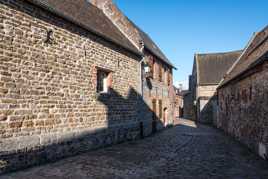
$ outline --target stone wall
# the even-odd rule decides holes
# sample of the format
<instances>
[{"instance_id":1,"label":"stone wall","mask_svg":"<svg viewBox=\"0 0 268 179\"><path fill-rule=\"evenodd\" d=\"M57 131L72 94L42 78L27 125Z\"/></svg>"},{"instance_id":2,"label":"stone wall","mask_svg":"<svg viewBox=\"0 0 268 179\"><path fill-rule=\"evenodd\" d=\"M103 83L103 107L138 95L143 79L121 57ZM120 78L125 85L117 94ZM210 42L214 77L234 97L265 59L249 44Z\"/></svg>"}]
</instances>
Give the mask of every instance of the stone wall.
<instances>
[{"instance_id":1,"label":"stone wall","mask_svg":"<svg viewBox=\"0 0 268 179\"><path fill-rule=\"evenodd\" d=\"M201 85L197 86L197 99L200 97L211 97L215 95L217 88L218 85Z\"/></svg>"},{"instance_id":2,"label":"stone wall","mask_svg":"<svg viewBox=\"0 0 268 179\"><path fill-rule=\"evenodd\" d=\"M156 112L155 112L158 123L158 129L162 129L164 127L168 125L173 125L175 114L175 91L173 86L172 71L171 67L167 67L165 64L155 57L153 58L151 53L147 51L145 51L145 61L149 62L149 64L153 64L151 61L154 59L154 66L151 67L154 68L153 73L153 77L151 78L145 78L145 74L143 79L144 99L147 105L150 107L151 111L153 111L153 103L152 105L153 100L156 100ZM159 81L159 72L160 74L159 66L163 67L162 68L162 69L165 67L170 71L165 73L164 70L161 70L162 76L162 81ZM160 112L159 105L159 101L162 101L162 109L161 111L163 115L159 116ZM167 79L167 75L170 75L171 81L172 82L168 85ZM166 109L165 111L163 110Z\"/></svg>"},{"instance_id":3,"label":"stone wall","mask_svg":"<svg viewBox=\"0 0 268 179\"><path fill-rule=\"evenodd\" d=\"M190 90L190 92L184 95L183 99L183 103L184 109L183 118L187 119L194 120L194 109L192 97L192 93Z\"/></svg>"},{"instance_id":4,"label":"stone wall","mask_svg":"<svg viewBox=\"0 0 268 179\"><path fill-rule=\"evenodd\" d=\"M174 114L176 118L181 117L183 117L184 108L183 104L184 104L183 100L183 96L180 94L176 94L175 97L175 106L174 113L176 114Z\"/></svg>"},{"instance_id":5,"label":"stone wall","mask_svg":"<svg viewBox=\"0 0 268 179\"><path fill-rule=\"evenodd\" d=\"M262 64L258 65L248 70L219 89L218 88L219 110L219 117L217 122L217 126L236 138L238 140L245 144L257 153L262 157L267 159L268 153L268 67L267 60ZM267 28L264 29L264 30L257 34L242 57L245 63L251 62L262 57L268 51Z\"/></svg>"},{"instance_id":6,"label":"stone wall","mask_svg":"<svg viewBox=\"0 0 268 179\"><path fill-rule=\"evenodd\" d=\"M152 118L152 112L153 108L152 103L153 99L157 100L157 108L156 115L158 123L159 129L163 128L165 125L169 125L173 124L174 119L175 99L174 101L175 96L175 92L173 88L172 80L172 68L164 63L158 58L153 54L144 48L143 40L137 28L120 10L113 2L112 0L92 0L91 3L101 9L121 31L124 34L132 41L134 45L144 53L144 61L148 62L152 64L152 57L155 61L154 72L154 77L150 79L146 79L144 74L143 83L144 101L145 99L146 103L150 108L150 112L149 110L142 113L147 116ZM171 78L171 84L168 85L167 82L166 75L163 70L161 71L163 79L161 82L158 80L159 72L159 65L161 68L166 67L170 72L169 74ZM162 113L164 113L163 109L167 108L167 114L165 122L163 117L159 117L160 110L158 103L160 99L162 102Z\"/></svg>"},{"instance_id":7,"label":"stone wall","mask_svg":"<svg viewBox=\"0 0 268 179\"><path fill-rule=\"evenodd\" d=\"M137 108L149 109L140 96L140 65L139 58L117 46L106 41L71 23L29 4L24 1L7 0L0 0L0 36L1 40L0 59L0 173L42 163L46 161L56 160L62 157L72 155L91 149L120 142L125 140L138 138L143 130L148 135L151 129L151 125L146 128L147 123L141 124ZM109 94L98 94L96 88L96 78L97 68L108 69L112 74L112 85ZM47 34L50 30L54 33L50 43L46 43Z\"/></svg>"},{"instance_id":8,"label":"stone wall","mask_svg":"<svg viewBox=\"0 0 268 179\"><path fill-rule=\"evenodd\" d=\"M197 112L198 120L196 121L203 123L211 124L216 120L217 106L217 100L216 96L211 96L213 97L200 97L197 104L198 114Z\"/></svg>"},{"instance_id":9,"label":"stone wall","mask_svg":"<svg viewBox=\"0 0 268 179\"><path fill-rule=\"evenodd\" d=\"M216 91L217 85L201 85L203 86L198 86L196 92L197 90L197 121L201 122L202 123L207 123L211 124L213 122L215 115L215 111L217 107L215 104L217 100L216 95Z\"/></svg>"},{"instance_id":10,"label":"stone wall","mask_svg":"<svg viewBox=\"0 0 268 179\"><path fill-rule=\"evenodd\" d=\"M217 126L222 129L226 132L232 135L238 140L245 144L250 148L258 153L262 158L267 158L268 142L268 63L267 63L257 67L248 73L254 73L249 76L239 81L236 81L218 90L219 106L219 118L217 122Z\"/></svg>"}]
</instances>

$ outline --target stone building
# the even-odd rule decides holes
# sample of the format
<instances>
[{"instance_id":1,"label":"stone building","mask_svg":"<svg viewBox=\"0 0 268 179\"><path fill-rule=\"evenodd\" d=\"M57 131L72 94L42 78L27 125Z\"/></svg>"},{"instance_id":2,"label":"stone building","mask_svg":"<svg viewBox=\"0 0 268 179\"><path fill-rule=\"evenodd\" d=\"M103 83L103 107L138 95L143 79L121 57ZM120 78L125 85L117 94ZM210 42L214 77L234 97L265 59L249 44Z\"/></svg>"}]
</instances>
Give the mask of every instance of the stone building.
<instances>
[{"instance_id":1,"label":"stone building","mask_svg":"<svg viewBox=\"0 0 268 179\"><path fill-rule=\"evenodd\" d=\"M191 120L194 120L195 118L194 113L195 115L195 108L193 102L194 101L193 98L193 84L192 75L189 75L188 82L188 90L183 96L183 101L184 111L183 118Z\"/></svg>"},{"instance_id":2,"label":"stone building","mask_svg":"<svg viewBox=\"0 0 268 179\"><path fill-rule=\"evenodd\" d=\"M188 91L182 90L175 87L174 86L175 94L176 94L175 97L175 118L179 118L183 117L184 109L184 105L183 98L186 93L188 93Z\"/></svg>"},{"instance_id":3,"label":"stone building","mask_svg":"<svg viewBox=\"0 0 268 179\"><path fill-rule=\"evenodd\" d=\"M196 113L193 116L196 121L204 123L212 123L216 119L217 113L217 105L216 90L221 80L226 72L230 68L241 53L241 51L235 51L231 52L221 53L199 54L195 54L194 60L193 71L190 80L190 92L192 93L190 97L194 101L192 102L194 109L192 110Z\"/></svg>"},{"instance_id":4,"label":"stone building","mask_svg":"<svg viewBox=\"0 0 268 179\"><path fill-rule=\"evenodd\" d=\"M193 119L193 108L194 110L192 100L191 94L188 90L188 92L184 94L183 99L183 118L191 120Z\"/></svg>"},{"instance_id":5,"label":"stone building","mask_svg":"<svg viewBox=\"0 0 268 179\"><path fill-rule=\"evenodd\" d=\"M129 37L102 11L87 0L26 0L22 1L16 0L0 0L0 85L0 173L42 163L48 161L52 161L92 149L145 136L150 134L154 125L152 121L154 116L149 105L143 99L145 88L142 81L148 80L144 76L143 68L144 58L148 52L142 48L147 43L139 40L140 44L134 43L135 39ZM155 55L159 64L161 63L169 69L169 85L172 86L172 66L164 59ZM168 91L169 87L166 81L160 83L166 90L159 89L157 96L163 93L168 96L173 94ZM163 94L161 114L166 104ZM161 51L157 48L149 54L155 54ZM150 116L142 115L143 111L149 111ZM164 126L164 122L159 120L158 123ZM167 123L171 123L172 119L170 116ZM144 49L151 49L148 45ZM173 110L170 106L169 111Z\"/></svg>"},{"instance_id":6,"label":"stone building","mask_svg":"<svg viewBox=\"0 0 268 179\"><path fill-rule=\"evenodd\" d=\"M233 136L240 141L245 144L251 149L255 151L262 157L267 159L268 141L268 27L255 34L236 62L228 72L218 88L219 110L219 117L217 122L217 126Z\"/></svg>"},{"instance_id":7,"label":"stone building","mask_svg":"<svg viewBox=\"0 0 268 179\"><path fill-rule=\"evenodd\" d=\"M150 70L143 74L142 83L142 92L144 100L151 110L153 112L147 111L140 111L147 118L152 118L153 126L154 130L160 129L167 125L172 125L174 118L175 92L173 87L172 70L175 68L172 64L150 37L135 24L124 15L113 2L112 0L93 0L92 3L102 10L110 19L121 31L124 34L132 41L135 46L141 50L144 55L143 62L142 64L149 67Z\"/></svg>"}]
</instances>

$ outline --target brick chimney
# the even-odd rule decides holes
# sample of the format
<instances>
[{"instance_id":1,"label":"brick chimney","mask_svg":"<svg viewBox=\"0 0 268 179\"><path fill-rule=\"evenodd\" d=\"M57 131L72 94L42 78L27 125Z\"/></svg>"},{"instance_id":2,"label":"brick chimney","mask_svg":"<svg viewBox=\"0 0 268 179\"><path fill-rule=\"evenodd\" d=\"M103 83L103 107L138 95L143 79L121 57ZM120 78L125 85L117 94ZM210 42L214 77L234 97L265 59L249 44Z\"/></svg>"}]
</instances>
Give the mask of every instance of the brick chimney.
<instances>
[{"instance_id":1,"label":"brick chimney","mask_svg":"<svg viewBox=\"0 0 268 179\"><path fill-rule=\"evenodd\" d=\"M119 28L122 33L126 35L131 42L139 49L142 50L143 48L142 38L141 37L138 31L129 20L120 10L113 2L113 0L91 0L90 2L95 6L102 10L107 17Z\"/></svg>"}]
</instances>

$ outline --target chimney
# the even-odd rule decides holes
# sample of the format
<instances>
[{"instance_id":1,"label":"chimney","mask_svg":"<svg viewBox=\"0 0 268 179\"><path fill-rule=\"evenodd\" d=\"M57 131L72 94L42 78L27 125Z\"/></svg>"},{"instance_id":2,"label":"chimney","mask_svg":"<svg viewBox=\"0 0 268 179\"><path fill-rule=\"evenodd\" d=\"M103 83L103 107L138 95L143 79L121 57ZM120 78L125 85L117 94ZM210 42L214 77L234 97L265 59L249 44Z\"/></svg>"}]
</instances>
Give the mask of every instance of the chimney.
<instances>
[{"instance_id":1,"label":"chimney","mask_svg":"<svg viewBox=\"0 0 268 179\"><path fill-rule=\"evenodd\" d=\"M138 30L129 20L120 10L113 2L113 0L92 0L89 2L103 11L103 12L128 39L141 51L143 50L143 41Z\"/></svg>"}]
</instances>

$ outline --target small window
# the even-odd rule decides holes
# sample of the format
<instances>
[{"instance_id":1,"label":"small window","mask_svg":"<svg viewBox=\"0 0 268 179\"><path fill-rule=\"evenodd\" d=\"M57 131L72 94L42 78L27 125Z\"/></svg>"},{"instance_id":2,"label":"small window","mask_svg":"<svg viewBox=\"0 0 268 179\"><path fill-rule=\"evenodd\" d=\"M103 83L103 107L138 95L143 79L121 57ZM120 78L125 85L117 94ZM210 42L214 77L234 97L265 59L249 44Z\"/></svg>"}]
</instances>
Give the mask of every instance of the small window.
<instances>
[{"instance_id":1,"label":"small window","mask_svg":"<svg viewBox=\"0 0 268 179\"><path fill-rule=\"evenodd\" d=\"M97 74L97 92L100 93L107 93L109 88L109 72L106 72L108 71L98 69Z\"/></svg>"},{"instance_id":2,"label":"small window","mask_svg":"<svg viewBox=\"0 0 268 179\"><path fill-rule=\"evenodd\" d=\"M172 85L171 84L171 80L172 74L170 70L169 70L167 75L168 79L168 86Z\"/></svg>"},{"instance_id":3,"label":"small window","mask_svg":"<svg viewBox=\"0 0 268 179\"><path fill-rule=\"evenodd\" d=\"M153 57L151 57L150 60L150 65L151 75L153 79L154 77L154 71L155 65L155 61Z\"/></svg>"},{"instance_id":4,"label":"small window","mask_svg":"<svg viewBox=\"0 0 268 179\"><path fill-rule=\"evenodd\" d=\"M159 66L159 82L162 82L162 67L160 63Z\"/></svg>"},{"instance_id":5,"label":"small window","mask_svg":"<svg viewBox=\"0 0 268 179\"><path fill-rule=\"evenodd\" d=\"M164 67L164 83L167 84L168 84L168 74L167 69L168 68Z\"/></svg>"},{"instance_id":6,"label":"small window","mask_svg":"<svg viewBox=\"0 0 268 179\"><path fill-rule=\"evenodd\" d=\"M163 112L162 109L163 111L162 106L162 100L159 100L159 117L161 120L163 116Z\"/></svg>"},{"instance_id":7,"label":"small window","mask_svg":"<svg viewBox=\"0 0 268 179\"><path fill-rule=\"evenodd\" d=\"M152 75L154 79L155 73L155 60L153 59L152 71Z\"/></svg>"}]
</instances>

